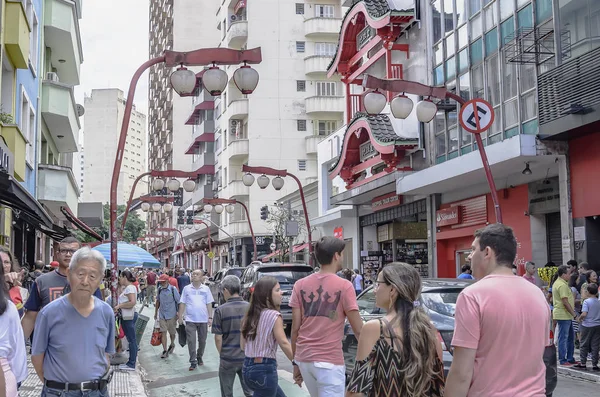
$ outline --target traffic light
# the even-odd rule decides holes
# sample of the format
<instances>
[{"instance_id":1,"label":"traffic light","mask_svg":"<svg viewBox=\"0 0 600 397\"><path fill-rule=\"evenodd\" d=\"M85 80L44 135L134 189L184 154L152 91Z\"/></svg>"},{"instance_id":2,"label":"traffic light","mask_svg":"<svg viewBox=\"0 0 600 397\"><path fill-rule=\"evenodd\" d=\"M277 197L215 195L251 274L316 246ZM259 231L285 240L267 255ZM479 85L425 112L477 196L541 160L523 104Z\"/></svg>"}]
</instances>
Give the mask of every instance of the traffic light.
<instances>
[{"instance_id":1,"label":"traffic light","mask_svg":"<svg viewBox=\"0 0 600 397\"><path fill-rule=\"evenodd\" d=\"M267 220L269 213L268 206L264 205L266 206L261 207L261 219L263 220Z\"/></svg>"},{"instance_id":2,"label":"traffic light","mask_svg":"<svg viewBox=\"0 0 600 397\"><path fill-rule=\"evenodd\" d=\"M174 192L174 201L173 205L177 207L179 207L183 206L183 188L179 188L178 190Z\"/></svg>"},{"instance_id":3,"label":"traffic light","mask_svg":"<svg viewBox=\"0 0 600 397\"><path fill-rule=\"evenodd\" d=\"M188 225L192 225L194 224L193 220L194 214L194 210L187 210L186 213L186 224Z\"/></svg>"},{"instance_id":4,"label":"traffic light","mask_svg":"<svg viewBox=\"0 0 600 397\"><path fill-rule=\"evenodd\" d=\"M185 223L185 210L181 209L178 209L177 214L177 225L184 225Z\"/></svg>"}]
</instances>

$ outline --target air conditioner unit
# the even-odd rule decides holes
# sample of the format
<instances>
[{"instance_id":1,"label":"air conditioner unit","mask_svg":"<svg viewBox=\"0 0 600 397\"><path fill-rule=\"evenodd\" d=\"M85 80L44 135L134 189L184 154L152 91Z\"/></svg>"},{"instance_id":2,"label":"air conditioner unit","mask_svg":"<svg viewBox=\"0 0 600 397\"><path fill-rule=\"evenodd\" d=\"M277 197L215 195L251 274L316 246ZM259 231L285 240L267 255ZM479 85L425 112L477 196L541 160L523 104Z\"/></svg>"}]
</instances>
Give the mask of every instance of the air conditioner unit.
<instances>
[{"instance_id":1,"label":"air conditioner unit","mask_svg":"<svg viewBox=\"0 0 600 397\"><path fill-rule=\"evenodd\" d=\"M48 72L46 76L46 80L47 80L55 82L59 82L59 78L57 74L58 73L52 72Z\"/></svg>"}]
</instances>

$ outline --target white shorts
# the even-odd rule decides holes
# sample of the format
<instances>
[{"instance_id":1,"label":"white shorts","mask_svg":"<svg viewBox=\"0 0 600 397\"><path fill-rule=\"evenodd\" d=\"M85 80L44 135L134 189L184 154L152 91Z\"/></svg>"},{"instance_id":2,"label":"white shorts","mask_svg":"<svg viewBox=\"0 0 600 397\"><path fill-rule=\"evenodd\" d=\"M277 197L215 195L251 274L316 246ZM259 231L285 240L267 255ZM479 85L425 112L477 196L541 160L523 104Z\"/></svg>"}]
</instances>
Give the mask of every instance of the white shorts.
<instances>
[{"instance_id":1,"label":"white shorts","mask_svg":"<svg viewBox=\"0 0 600 397\"><path fill-rule=\"evenodd\" d=\"M297 362L305 384L309 392L311 397L339 397L344 395L345 391L345 365L335 365L331 363L321 362Z\"/></svg>"}]
</instances>

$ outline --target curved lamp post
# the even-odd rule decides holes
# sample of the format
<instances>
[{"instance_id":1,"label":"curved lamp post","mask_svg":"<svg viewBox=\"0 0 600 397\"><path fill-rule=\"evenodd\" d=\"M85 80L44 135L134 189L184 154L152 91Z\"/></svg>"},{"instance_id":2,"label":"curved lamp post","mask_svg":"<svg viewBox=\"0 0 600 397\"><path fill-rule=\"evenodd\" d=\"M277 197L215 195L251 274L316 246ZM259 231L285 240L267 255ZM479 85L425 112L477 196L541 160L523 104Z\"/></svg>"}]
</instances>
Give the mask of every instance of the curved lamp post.
<instances>
[{"instance_id":1,"label":"curved lamp post","mask_svg":"<svg viewBox=\"0 0 600 397\"><path fill-rule=\"evenodd\" d=\"M250 217L249 212L247 207L244 203L234 199L224 199L220 198L208 199L204 198L203 201L205 205L203 210L208 213L214 211L220 215L224 210L231 215L235 210L234 204L240 204L245 210L253 243L253 261L257 261L257 248L256 241Z\"/></svg>"},{"instance_id":2,"label":"curved lamp post","mask_svg":"<svg viewBox=\"0 0 600 397\"><path fill-rule=\"evenodd\" d=\"M133 101L137 84L142 74L149 68L158 64L163 64L168 67L181 66L171 80L174 89L180 94L188 94L192 91L190 74L183 66L229 65L250 64L257 64L262 61L261 48L246 50L236 50L224 48L207 48L186 52L178 52L167 50L161 56L148 60L139 67L134 74L130 83L116 154L115 162L111 181L110 198L110 229L111 261L114 265L111 271L111 301L114 308L118 299L117 288L117 270L116 265L118 261L117 245L118 241L117 226L117 191L127 135L133 105ZM221 90L226 87L227 79L207 78L205 72L203 78L203 85L208 89L222 87ZM257 87L250 85L259 82L250 78L239 79L241 90L251 92Z\"/></svg>"},{"instance_id":3,"label":"curved lamp post","mask_svg":"<svg viewBox=\"0 0 600 397\"><path fill-rule=\"evenodd\" d=\"M184 268L187 268L187 260L184 237L182 233L179 229L175 228L157 228L156 231L159 232L174 232L178 233L178 234L181 239L182 248L183 254L183 260ZM176 249L175 244L174 246L174 250Z\"/></svg>"},{"instance_id":4,"label":"curved lamp post","mask_svg":"<svg viewBox=\"0 0 600 397\"><path fill-rule=\"evenodd\" d=\"M417 117L420 122L428 123L434 118L437 111L437 107L430 98L445 99L449 98L454 100L462 106L467 102L462 97L449 91L444 87L431 87L420 83L398 79L382 79L366 74L363 79L363 87L374 90L365 94L364 99L365 110L370 114L377 114L381 112L385 106L386 101L383 101L383 105L380 97L386 97L377 90L382 90L394 93L402 93L394 98L390 104L393 115L398 118L407 118L413 107L408 105L407 98L412 104L412 101L403 94L407 93L420 96L427 98L418 103L416 107L416 113ZM491 192L491 196L494 204L496 218L498 223L502 223L502 215L497 191L485 149L480 134L476 133L475 138L482 161L487 181Z\"/></svg>"},{"instance_id":5,"label":"curved lamp post","mask_svg":"<svg viewBox=\"0 0 600 397\"><path fill-rule=\"evenodd\" d=\"M201 220L194 219L193 221L194 225L198 225L202 224L206 226L207 228L207 236L209 248L209 252L212 252L212 245L211 238L210 225L205 222ZM209 256L210 264L210 272L212 272L213 259Z\"/></svg>"},{"instance_id":6,"label":"curved lamp post","mask_svg":"<svg viewBox=\"0 0 600 397\"><path fill-rule=\"evenodd\" d=\"M299 179L294 174L290 173L286 170L279 170L268 167L255 167L246 165L242 165L242 172L247 173L243 176L242 180L245 186L250 186L254 183L255 177L251 174L261 174L256 180L262 190L267 187L269 182L267 175L273 176L273 185L276 190L280 190L283 186L284 182L283 178L288 176L294 179L298 186L306 222L309 245L309 262L312 266L313 260L312 255L313 253L312 234L303 187ZM266 178L266 185L264 182Z\"/></svg>"}]
</instances>

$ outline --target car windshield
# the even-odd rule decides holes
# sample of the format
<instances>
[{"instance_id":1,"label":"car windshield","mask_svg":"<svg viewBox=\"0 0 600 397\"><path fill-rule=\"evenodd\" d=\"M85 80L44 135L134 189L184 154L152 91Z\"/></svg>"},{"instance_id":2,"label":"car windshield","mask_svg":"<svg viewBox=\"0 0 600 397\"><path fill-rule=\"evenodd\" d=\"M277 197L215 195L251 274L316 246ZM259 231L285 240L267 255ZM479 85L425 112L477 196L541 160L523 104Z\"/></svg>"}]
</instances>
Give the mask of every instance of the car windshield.
<instances>
[{"instance_id":1,"label":"car windshield","mask_svg":"<svg viewBox=\"0 0 600 397\"><path fill-rule=\"evenodd\" d=\"M228 270L227 275L234 275L238 277L238 278L242 276L241 275L244 269L242 268L237 269L236 267L236 269L232 269Z\"/></svg>"},{"instance_id":2,"label":"car windshield","mask_svg":"<svg viewBox=\"0 0 600 397\"><path fill-rule=\"evenodd\" d=\"M265 276L271 276L277 279L280 285L286 284L289 285L293 285L297 281L307 276L312 273L312 269L308 269L303 267L295 267L297 268L281 269L283 268L263 269L258 269L258 277L261 278Z\"/></svg>"},{"instance_id":3,"label":"car windshield","mask_svg":"<svg viewBox=\"0 0 600 397\"><path fill-rule=\"evenodd\" d=\"M421 299L424 305L429 309L443 315L453 317L455 313L456 302L461 290L452 289L450 290L440 290L421 293Z\"/></svg>"}]
</instances>

